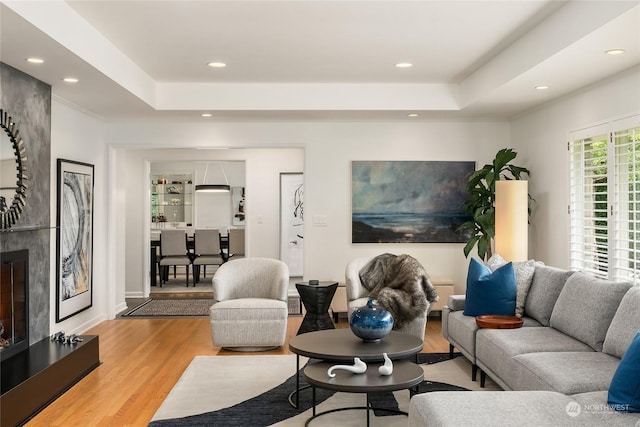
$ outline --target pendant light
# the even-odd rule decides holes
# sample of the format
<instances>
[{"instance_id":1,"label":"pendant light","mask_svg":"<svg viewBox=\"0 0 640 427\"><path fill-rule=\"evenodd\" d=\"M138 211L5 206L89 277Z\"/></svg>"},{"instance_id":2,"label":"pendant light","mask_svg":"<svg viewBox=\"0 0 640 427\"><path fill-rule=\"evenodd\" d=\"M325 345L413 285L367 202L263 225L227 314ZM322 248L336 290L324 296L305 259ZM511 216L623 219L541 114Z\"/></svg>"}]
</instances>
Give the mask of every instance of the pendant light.
<instances>
[{"instance_id":1,"label":"pendant light","mask_svg":"<svg viewBox=\"0 0 640 427\"><path fill-rule=\"evenodd\" d=\"M207 163L203 180L203 184L195 186L195 191L202 193L206 192L209 193L229 192L230 188L223 166L220 164L221 171L225 179L226 184L206 184L206 180L208 169L209 163Z\"/></svg>"}]
</instances>

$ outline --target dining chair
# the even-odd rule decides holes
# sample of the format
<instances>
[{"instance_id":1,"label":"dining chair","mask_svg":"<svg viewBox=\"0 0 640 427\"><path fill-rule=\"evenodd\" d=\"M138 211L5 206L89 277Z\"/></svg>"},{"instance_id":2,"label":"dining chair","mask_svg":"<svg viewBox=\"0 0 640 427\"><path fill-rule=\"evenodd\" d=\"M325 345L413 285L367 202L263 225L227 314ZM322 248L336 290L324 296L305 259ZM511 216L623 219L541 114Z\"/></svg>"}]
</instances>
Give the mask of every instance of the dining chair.
<instances>
[{"instance_id":1,"label":"dining chair","mask_svg":"<svg viewBox=\"0 0 640 427\"><path fill-rule=\"evenodd\" d=\"M194 236L195 243L194 250L193 261L194 279L195 283L199 282L200 274L200 266L203 266L203 277L206 277L206 265L221 265L224 261L221 250L220 241L220 234L218 229L196 229Z\"/></svg>"},{"instance_id":2,"label":"dining chair","mask_svg":"<svg viewBox=\"0 0 640 427\"><path fill-rule=\"evenodd\" d=\"M245 228L233 228L229 230L229 241L228 258L244 258L245 254Z\"/></svg>"},{"instance_id":3,"label":"dining chair","mask_svg":"<svg viewBox=\"0 0 640 427\"><path fill-rule=\"evenodd\" d=\"M185 266L186 274L186 286L189 287L189 266L193 262L188 250L187 241L187 235L185 230L163 230L160 235L160 259L159 263L161 267L160 272L160 285L168 280L168 266Z\"/></svg>"}]
</instances>

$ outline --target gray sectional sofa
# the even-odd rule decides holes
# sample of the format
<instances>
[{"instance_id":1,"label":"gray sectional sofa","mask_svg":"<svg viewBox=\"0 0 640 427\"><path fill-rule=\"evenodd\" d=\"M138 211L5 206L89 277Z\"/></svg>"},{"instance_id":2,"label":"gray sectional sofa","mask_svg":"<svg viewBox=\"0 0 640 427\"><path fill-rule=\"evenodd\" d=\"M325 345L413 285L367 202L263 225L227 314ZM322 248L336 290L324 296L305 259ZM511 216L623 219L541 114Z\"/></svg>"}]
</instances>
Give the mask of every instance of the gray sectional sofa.
<instances>
[{"instance_id":1,"label":"gray sectional sofa","mask_svg":"<svg viewBox=\"0 0 640 427\"><path fill-rule=\"evenodd\" d=\"M621 358L635 335L640 329L640 288L627 283L612 282L594 278L582 272L573 272L537 264L525 303L523 327L518 329L478 329L474 318L463 314L465 296L452 296L443 310L442 335L472 363L474 381L477 369L481 369L481 382L487 374L507 392L452 392L428 393L412 397L409 426L478 425L573 425L623 425L640 426L640 415L615 412L607 407L607 390Z\"/></svg>"}]
</instances>

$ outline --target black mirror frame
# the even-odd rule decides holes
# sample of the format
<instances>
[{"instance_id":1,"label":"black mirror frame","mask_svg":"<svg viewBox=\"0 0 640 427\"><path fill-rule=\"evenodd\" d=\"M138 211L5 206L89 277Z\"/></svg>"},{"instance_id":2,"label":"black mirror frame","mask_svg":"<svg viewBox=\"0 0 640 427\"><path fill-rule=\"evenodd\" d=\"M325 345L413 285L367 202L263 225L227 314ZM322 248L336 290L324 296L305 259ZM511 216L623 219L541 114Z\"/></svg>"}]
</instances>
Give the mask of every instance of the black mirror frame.
<instances>
[{"instance_id":1,"label":"black mirror frame","mask_svg":"<svg viewBox=\"0 0 640 427\"><path fill-rule=\"evenodd\" d=\"M23 141L19 134L16 124L12 120L8 113L0 108L0 126L4 130L11 141L15 156L16 162L16 189L12 203L4 210L0 212L0 230L6 230L12 227L18 220L23 212L26 201L26 194L28 187L26 183L27 179L25 164L27 160L26 152Z\"/></svg>"}]
</instances>

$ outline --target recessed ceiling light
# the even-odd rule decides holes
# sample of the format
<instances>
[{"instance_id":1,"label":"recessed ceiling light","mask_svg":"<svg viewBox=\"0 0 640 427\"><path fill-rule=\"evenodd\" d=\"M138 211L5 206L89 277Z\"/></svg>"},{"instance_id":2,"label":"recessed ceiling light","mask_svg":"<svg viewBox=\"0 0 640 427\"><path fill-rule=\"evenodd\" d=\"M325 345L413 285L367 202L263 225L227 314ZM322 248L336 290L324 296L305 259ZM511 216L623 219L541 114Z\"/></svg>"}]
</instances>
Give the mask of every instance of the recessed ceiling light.
<instances>
[{"instance_id":1,"label":"recessed ceiling light","mask_svg":"<svg viewBox=\"0 0 640 427\"><path fill-rule=\"evenodd\" d=\"M218 62L209 62L208 65L209 67L216 68L223 68L227 66L227 64L226 63Z\"/></svg>"},{"instance_id":2,"label":"recessed ceiling light","mask_svg":"<svg viewBox=\"0 0 640 427\"><path fill-rule=\"evenodd\" d=\"M27 62L35 64L40 64L44 63L44 60L39 58L31 57L26 59Z\"/></svg>"},{"instance_id":3,"label":"recessed ceiling light","mask_svg":"<svg viewBox=\"0 0 640 427\"><path fill-rule=\"evenodd\" d=\"M409 116L407 117L414 118L420 116L416 113L411 113L407 115Z\"/></svg>"},{"instance_id":4,"label":"recessed ceiling light","mask_svg":"<svg viewBox=\"0 0 640 427\"><path fill-rule=\"evenodd\" d=\"M606 54L611 55L617 55L622 54L626 51L623 49L612 49L605 51Z\"/></svg>"},{"instance_id":5,"label":"recessed ceiling light","mask_svg":"<svg viewBox=\"0 0 640 427\"><path fill-rule=\"evenodd\" d=\"M201 117L210 117L213 115L210 113L203 113L202 112Z\"/></svg>"},{"instance_id":6,"label":"recessed ceiling light","mask_svg":"<svg viewBox=\"0 0 640 427\"><path fill-rule=\"evenodd\" d=\"M413 66L413 64L409 63L398 63L394 65L398 68L408 68Z\"/></svg>"},{"instance_id":7,"label":"recessed ceiling light","mask_svg":"<svg viewBox=\"0 0 640 427\"><path fill-rule=\"evenodd\" d=\"M536 90L545 90L549 89L549 86L544 85L540 85L535 87Z\"/></svg>"},{"instance_id":8,"label":"recessed ceiling light","mask_svg":"<svg viewBox=\"0 0 640 427\"><path fill-rule=\"evenodd\" d=\"M63 82L64 81L68 83L77 83L79 80L77 78L67 77L68 78L63 78Z\"/></svg>"}]
</instances>

